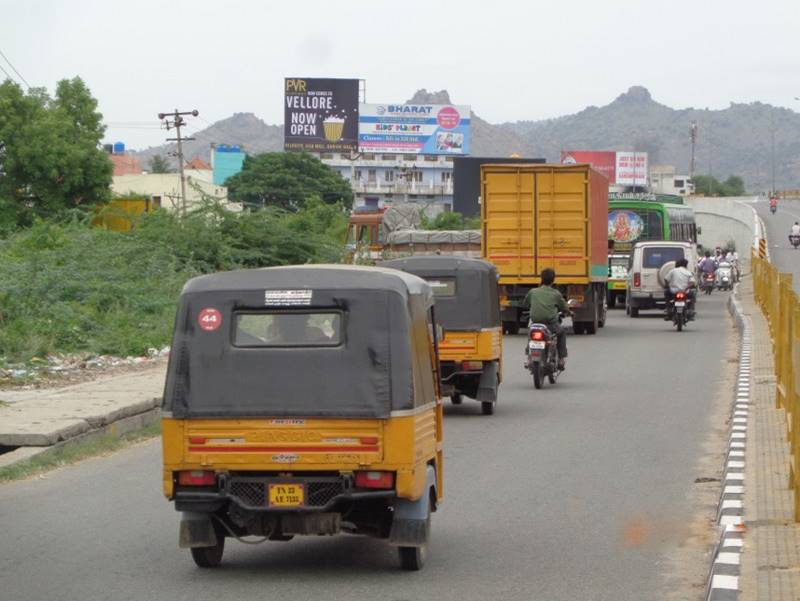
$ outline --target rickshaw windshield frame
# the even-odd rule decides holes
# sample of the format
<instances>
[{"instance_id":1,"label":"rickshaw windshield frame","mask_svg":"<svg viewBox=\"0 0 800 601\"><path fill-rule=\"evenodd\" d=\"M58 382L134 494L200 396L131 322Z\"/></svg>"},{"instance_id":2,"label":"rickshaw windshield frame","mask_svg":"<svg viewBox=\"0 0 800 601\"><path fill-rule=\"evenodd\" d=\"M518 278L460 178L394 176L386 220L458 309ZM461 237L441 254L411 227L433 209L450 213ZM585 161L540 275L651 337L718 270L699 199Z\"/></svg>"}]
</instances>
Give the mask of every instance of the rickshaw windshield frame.
<instances>
[{"instance_id":1,"label":"rickshaw windshield frame","mask_svg":"<svg viewBox=\"0 0 800 601\"><path fill-rule=\"evenodd\" d=\"M286 309L274 310L245 310L235 311L233 315L234 325L231 329L231 345L238 348L313 348L322 347L335 348L345 343L345 315L343 311L334 309L305 309L300 310ZM324 324L324 318L333 317L330 323ZM248 328L242 327L245 320L249 321ZM255 332L263 328L263 337ZM305 316L305 323L300 321Z\"/></svg>"}]
</instances>

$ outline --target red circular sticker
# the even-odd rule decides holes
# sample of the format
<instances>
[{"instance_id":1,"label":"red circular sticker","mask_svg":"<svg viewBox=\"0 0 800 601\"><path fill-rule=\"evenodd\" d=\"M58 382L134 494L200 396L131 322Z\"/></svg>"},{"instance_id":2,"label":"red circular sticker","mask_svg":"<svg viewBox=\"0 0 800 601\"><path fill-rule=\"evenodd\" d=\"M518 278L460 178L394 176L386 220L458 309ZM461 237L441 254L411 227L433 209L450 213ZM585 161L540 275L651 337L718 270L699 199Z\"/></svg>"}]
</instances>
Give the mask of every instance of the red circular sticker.
<instances>
[{"instance_id":1,"label":"red circular sticker","mask_svg":"<svg viewBox=\"0 0 800 601\"><path fill-rule=\"evenodd\" d=\"M219 310L212 308L205 308L198 314L198 323L201 329L205 331L213 331L218 329L222 323L222 316Z\"/></svg>"},{"instance_id":2,"label":"red circular sticker","mask_svg":"<svg viewBox=\"0 0 800 601\"><path fill-rule=\"evenodd\" d=\"M438 112L437 119L439 125L445 129L452 129L458 126L460 122L460 113L453 107L449 106L443 108Z\"/></svg>"}]
</instances>

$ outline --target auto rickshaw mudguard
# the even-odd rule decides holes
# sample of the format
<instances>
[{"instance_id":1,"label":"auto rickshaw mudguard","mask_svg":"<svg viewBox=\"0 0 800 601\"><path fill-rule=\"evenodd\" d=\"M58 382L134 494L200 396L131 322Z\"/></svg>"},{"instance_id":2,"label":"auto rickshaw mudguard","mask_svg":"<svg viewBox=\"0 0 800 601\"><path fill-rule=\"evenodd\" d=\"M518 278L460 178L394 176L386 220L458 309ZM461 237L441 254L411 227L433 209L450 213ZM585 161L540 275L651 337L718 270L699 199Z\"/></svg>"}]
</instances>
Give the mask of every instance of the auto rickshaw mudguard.
<instances>
[{"instance_id":1,"label":"auto rickshaw mudguard","mask_svg":"<svg viewBox=\"0 0 800 601\"><path fill-rule=\"evenodd\" d=\"M483 371L480 377L476 400L483 402L495 402L497 398L498 370L498 362L494 361L490 362L485 362Z\"/></svg>"},{"instance_id":2,"label":"auto rickshaw mudguard","mask_svg":"<svg viewBox=\"0 0 800 601\"><path fill-rule=\"evenodd\" d=\"M423 546L428 542L429 521L429 510L434 509L435 501L438 497L436 493L437 483L436 472L433 466L428 465L426 472L426 483L423 494L416 500L396 498L394 504L394 513L389 538L389 544L400 546Z\"/></svg>"},{"instance_id":3,"label":"auto rickshaw mudguard","mask_svg":"<svg viewBox=\"0 0 800 601\"><path fill-rule=\"evenodd\" d=\"M217 545L217 534L210 514L198 512L182 512L179 534L179 548L210 547Z\"/></svg>"}]
</instances>

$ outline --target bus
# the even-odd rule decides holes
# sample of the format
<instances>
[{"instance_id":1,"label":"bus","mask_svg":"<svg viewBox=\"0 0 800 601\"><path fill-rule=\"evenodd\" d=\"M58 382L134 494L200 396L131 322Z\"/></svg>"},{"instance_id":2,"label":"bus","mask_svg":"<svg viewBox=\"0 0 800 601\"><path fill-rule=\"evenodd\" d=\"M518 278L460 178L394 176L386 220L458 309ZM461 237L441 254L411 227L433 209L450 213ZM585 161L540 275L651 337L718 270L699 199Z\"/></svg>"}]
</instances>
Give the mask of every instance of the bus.
<instances>
[{"instance_id":1,"label":"bus","mask_svg":"<svg viewBox=\"0 0 800 601\"><path fill-rule=\"evenodd\" d=\"M654 240L687 241L696 243L698 233L693 209L683 204L681 196L643 193L613 193L609 195L608 212L608 258L609 274L607 294L608 307L613 307L617 301L624 299L631 250L634 243L639 241Z\"/></svg>"}]
</instances>

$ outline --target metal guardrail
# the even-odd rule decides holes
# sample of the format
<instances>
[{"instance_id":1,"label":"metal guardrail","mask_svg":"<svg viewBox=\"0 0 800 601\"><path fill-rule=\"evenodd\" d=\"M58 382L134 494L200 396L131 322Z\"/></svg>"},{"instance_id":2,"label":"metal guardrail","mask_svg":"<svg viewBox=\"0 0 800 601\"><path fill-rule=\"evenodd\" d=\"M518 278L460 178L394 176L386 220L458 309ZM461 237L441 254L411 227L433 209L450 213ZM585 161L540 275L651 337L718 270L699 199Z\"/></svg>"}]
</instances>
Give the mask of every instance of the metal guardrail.
<instances>
[{"instance_id":1,"label":"metal guardrail","mask_svg":"<svg viewBox=\"0 0 800 601\"><path fill-rule=\"evenodd\" d=\"M776 406L785 410L787 423L787 434L790 447L790 474L788 486L794 492L794 509L795 521L800 521L800 446L800 364L800 299L793 289L791 274L781 273L771 264L766 256L754 249L751 263L753 278L755 299L767 319L773 346L774 366L776 378Z\"/></svg>"}]
</instances>

